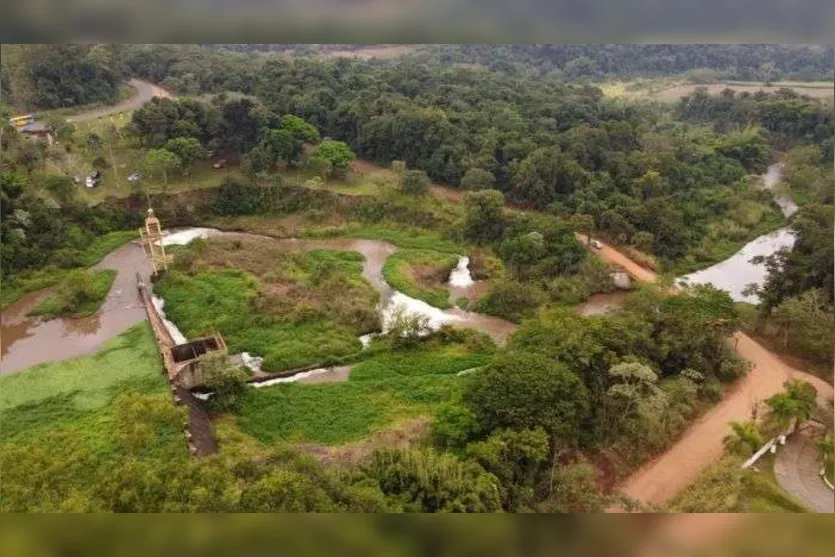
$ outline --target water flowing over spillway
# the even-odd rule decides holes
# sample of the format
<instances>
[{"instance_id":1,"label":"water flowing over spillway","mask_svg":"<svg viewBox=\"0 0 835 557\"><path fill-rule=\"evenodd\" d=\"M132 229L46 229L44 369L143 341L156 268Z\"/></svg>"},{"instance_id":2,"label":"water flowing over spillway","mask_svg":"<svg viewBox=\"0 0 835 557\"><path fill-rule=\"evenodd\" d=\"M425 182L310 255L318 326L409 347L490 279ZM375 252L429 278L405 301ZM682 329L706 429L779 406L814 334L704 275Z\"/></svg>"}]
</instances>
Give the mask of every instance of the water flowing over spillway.
<instances>
[{"instance_id":1,"label":"water flowing over spillway","mask_svg":"<svg viewBox=\"0 0 835 557\"><path fill-rule=\"evenodd\" d=\"M461 256L456 266L451 273L449 279L449 284L454 287L459 288L466 288L471 286L476 283L472 278L469 268L470 257L465 256Z\"/></svg>"},{"instance_id":2,"label":"water flowing over spillway","mask_svg":"<svg viewBox=\"0 0 835 557\"><path fill-rule=\"evenodd\" d=\"M167 318L164 309L165 301L154 294L152 297L152 303L153 303L174 343L178 345L187 343L188 341L185 336L174 323Z\"/></svg>"}]
</instances>

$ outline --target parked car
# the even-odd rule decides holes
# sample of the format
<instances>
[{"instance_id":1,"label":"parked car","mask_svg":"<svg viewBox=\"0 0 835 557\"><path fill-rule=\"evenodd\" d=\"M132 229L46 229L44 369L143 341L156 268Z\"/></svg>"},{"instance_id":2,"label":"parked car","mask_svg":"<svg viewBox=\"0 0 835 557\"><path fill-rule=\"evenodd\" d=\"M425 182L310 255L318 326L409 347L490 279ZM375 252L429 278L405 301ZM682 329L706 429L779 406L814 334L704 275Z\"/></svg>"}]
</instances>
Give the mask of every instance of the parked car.
<instances>
[{"instance_id":1,"label":"parked car","mask_svg":"<svg viewBox=\"0 0 835 557\"><path fill-rule=\"evenodd\" d=\"M213 165L212 165L214 169L219 169L224 168L227 162L226 159L218 159L214 161Z\"/></svg>"},{"instance_id":2,"label":"parked car","mask_svg":"<svg viewBox=\"0 0 835 557\"><path fill-rule=\"evenodd\" d=\"M138 172L133 172L135 173L130 174L127 179L130 183L134 184L138 182L139 182L142 177L142 174Z\"/></svg>"},{"instance_id":3,"label":"parked car","mask_svg":"<svg viewBox=\"0 0 835 557\"><path fill-rule=\"evenodd\" d=\"M598 240L594 239L595 240L591 240L591 244L593 248L599 250L603 248L603 244Z\"/></svg>"}]
</instances>

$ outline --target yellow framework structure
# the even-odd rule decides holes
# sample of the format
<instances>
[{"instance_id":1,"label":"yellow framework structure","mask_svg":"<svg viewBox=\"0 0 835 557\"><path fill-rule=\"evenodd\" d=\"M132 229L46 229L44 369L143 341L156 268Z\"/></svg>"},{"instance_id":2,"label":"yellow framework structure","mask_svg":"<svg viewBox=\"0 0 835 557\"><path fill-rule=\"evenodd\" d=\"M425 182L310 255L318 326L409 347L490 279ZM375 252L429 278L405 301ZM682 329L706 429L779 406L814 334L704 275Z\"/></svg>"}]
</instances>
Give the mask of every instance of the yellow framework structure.
<instances>
[{"instance_id":1,"label":"yellow framework structure","mask_svg":"<svg viewBox=\"0 0 835 557\"><path fill-rule=\"evenodd\" d=\"M167 271L168 265L172 260L171 256L166 254L162 238L162 228L159 219L155 217L153 209L149 208L144 228L140 228L141 242L146 255L152 264L155 274Z\"/></svg>"}]
</instances>

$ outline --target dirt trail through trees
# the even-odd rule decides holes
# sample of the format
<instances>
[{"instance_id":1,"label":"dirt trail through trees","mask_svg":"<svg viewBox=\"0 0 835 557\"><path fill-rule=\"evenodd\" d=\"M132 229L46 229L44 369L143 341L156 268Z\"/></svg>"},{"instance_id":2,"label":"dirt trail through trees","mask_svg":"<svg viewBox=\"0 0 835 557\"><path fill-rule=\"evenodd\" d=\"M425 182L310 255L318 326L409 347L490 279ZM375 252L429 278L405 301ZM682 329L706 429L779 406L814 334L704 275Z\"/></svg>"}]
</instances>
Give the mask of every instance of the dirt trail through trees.
<instances>
[{"instance_id":1,"label":"dirt trail through trees","mask_svg":"<svg viewBox=\"0 0 835 557\"><path fill-rule=\"evenodd\" d=\"M818 392L818 400L825 401L833 396L833 387L821 379L792 368L747 335L740 332L735 334L732 341L737 352L753 365L751 372L734 386L724 399L689 428L678 442L664 453L634 473L620 486L620 490L627 495L644 503L664 504L694 481L701 472L723 454L723 439L729 432L728 422L750 419L752 406L781 391L786 380L794 378L803 380L812 384ZM621 266L637 280L644 282L653 282L658 277L655 273L641 266L613 248L604 244L601 249L595 251L597 256L610 263Z\"/></svg>"},{"instance_id":2,"label":"dirt trail through trees","mask_svg":"<svg viewBox=\"0 0 835 557\"><path fill-rule=\"evenodd\" d=\"M91 120L139 108L141 105L155 97L164 97L171 98L172 94L160 87L145 81L133 78L128 83L137 90L137 94L123 102L115 105L95 109L73 116L66 118L69 123L77 123Z\"/></svg>"}]
</instances>

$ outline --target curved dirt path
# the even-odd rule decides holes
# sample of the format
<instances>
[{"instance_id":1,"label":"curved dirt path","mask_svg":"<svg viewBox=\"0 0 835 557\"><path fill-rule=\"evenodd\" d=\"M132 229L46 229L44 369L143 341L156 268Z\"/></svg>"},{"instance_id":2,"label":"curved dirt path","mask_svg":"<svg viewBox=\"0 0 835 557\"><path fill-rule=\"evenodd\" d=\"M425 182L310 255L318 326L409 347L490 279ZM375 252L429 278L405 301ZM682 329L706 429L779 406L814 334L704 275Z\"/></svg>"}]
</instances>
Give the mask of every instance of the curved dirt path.
<instances>
[{"instance_id":1,"label":"curved dirt path","mask_svg":"<svg viewBox=\"0 0 835 557\"><path fill-rule=\"evenodd\" d=\"M752 406L783 390L783 383L790 379L801 379L813 385L817 391L819 401L826 402L833 396L833 387L821 379L788 366L776 355L769 351L746 334L738 331L733 337L732 341L737 352L752 364L752 370L731 389L724 399L690 426L678 442L661 455L631 475L619 488L624 494L645 503L659 505L665 503L693 482L700 473L723 454L723 438L730 432L728 422L750 419ZM644 282L651 282L657 280L657 274L641 266L610 246L603 244L601 249L593 250L596 255L606 261L623 267L634 279ZM578 238L585 240L585 236L577 234Z\"/></svg>"},{"instance_id":2,"label":"curved dirt path","mask_svg":"<svg viewBox=\"0 0 835 557\"><path fill-rule=\"evenodd\" d=\"M127 82L137 90L137 94L127 100L112 106L103 107L84 112L67 118L67 122L74 123L83 122L135 109L154 97L161 97L172 98L172 94L161 87L139 79L133 78Z\"/></svg>"},{"instance_id":3,"label":"curved dirt path","mask_svg":"<svg viewBox=\"0 0 835 557\"><path fill-rule=\"evenodd\" d=\"M810 509L818 513L835 513L835 494L825 486L819 475L820 463L817 450L814 445L814 433L808 429L802 429L790 437L786 445L778 451L774 468L775 477L780 486Z\"/></svg>"}]
</instances>

